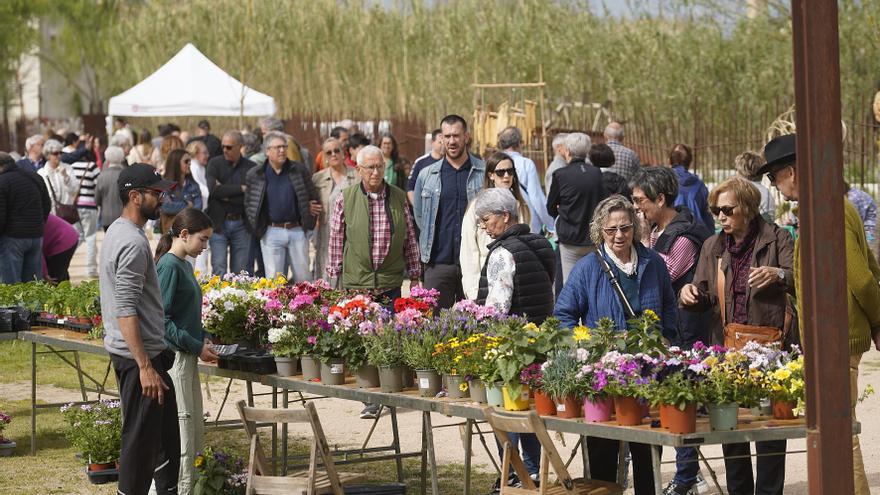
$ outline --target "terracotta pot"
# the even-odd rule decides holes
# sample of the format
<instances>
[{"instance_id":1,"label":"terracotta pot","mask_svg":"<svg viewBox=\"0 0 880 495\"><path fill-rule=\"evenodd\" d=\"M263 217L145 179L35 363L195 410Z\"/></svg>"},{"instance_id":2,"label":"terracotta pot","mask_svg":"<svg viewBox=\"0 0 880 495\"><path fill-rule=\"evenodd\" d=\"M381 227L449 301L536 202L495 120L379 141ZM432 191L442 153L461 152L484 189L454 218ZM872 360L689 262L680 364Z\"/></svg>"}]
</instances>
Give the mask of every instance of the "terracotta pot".
<instances>
[{"instance_id":1,"label":"terracotta pot","mask_svg":"<svg viewBox=\"0 0 880 495\"><path fill-rule=\"evenodd\" d=\"M658 410L659 408L659 416L660 426L663 428L668 429L669 420L667 416L668 408L664 404L660 404Z\"/></svg>"},{"instance_id":2,"label":"terracotta pot","mask_svg":"<svg viewBox=\"0 0 880 495\"><path fill-rule=\"evenodd\" d=\"M663 424L664 427L669 429L670 433L679 434L695 433L696 427L696 403L689 403L683 411L673 405L663 404L660 405L661 417L665 417L663 411L665 410L665 416L666 423Z\"/></svg>"},{"instance_id":3,"label":"terracotta pot","mask_svg":"<svg viewBox=\"0 0 880 495\"><path fill-rule=\"evenodd\" d=\"M618 425L625 426L636 426L642 424L642 420L645 414L645 410L642 404L636 399L632 397L617 396L613 398L615 409L615 413Z\"/></svg>"},{"instance_id":4,"label":"terracotta pot","mask_svg":"<svg viewBox=\"0 0 880 495\"><path fill-rule=\"evenodd\" d=\"M110 463L88 463L88 471L102 471L112 469L116 469L117 466L115 461Z\"/></svg>"},{"instance_id":5,"label":"terracotta pot","mask_svg":"<svg viewBox=\"0 0 880 495\"><path fill-rule=\"evenodd\" d=\"M779 401L773 400L772 405L773 418L787 420L798 418L794 411L797 405L796 402Z\"/></svg>"},{"instance_id":6,"label":"terracotta pot","mask_svg":"<svg viewBox=\"0 0 880 495\"><path fill-rule=\"evenodd\" d=\"M599 398L597 397L595 401L588 398L585 398L583 405L584 409L584 417L586 422L603 422L610 421L614 410L614 403L611 397Z\"/></svg>"},{"instance_id":7,"label":"terracotta pot","mask_svg":"<svg viewBox=\"0 0 880 495\"><path fill-rule=\"evenodd\" d=\"M555 401L557 414L558 418L569 419L578 418L583 416L582 401L581 403L576 396L570 395Z\"/></svg>"},{"instance_id":8,"label":"terracotta pot","mask_svg":"<svg viewBox=\"0 0 880 495\"><path fill-rule=\"evenodd\" d=\"M534 390L535 404L535 408L539 416L555 416L557 413L555 402L546 394L542 390L536 389Z\"/></svg>"}]
</instances>

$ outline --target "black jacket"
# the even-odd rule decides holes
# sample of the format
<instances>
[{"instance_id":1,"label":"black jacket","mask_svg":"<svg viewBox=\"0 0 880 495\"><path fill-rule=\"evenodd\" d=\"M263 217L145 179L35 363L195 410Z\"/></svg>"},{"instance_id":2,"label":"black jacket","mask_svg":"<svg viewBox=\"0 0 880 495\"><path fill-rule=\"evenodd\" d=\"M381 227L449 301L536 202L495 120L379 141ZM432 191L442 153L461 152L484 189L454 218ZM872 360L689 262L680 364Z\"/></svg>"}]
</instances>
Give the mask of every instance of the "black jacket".
<instances>
[{"instance_id":1,"label":"black jacket","mask_svg":"<svg viewBox=\"0 0 880 495\"><path fill-rule=\"evenodd\" d=\"M484 305L488 292L488 282L487 271L488 261L495 249L503 247L512 254L515 261L514 286L509 314L526 316L529 321L539 324L553 313L554 305L553 286L556 264L555 254L549 241L541 235L531 233L528 224L518 224L509 228L497 239L488 245L489 255L482 269L477 302Z\"/></svg>"},{"instance_id":2,"label":"black jacket","mask_svg":"<svg viewBox=\"0 0 880 495\"><path fill-rule=\"evenodd\" d=\"M583 161L573 161L566 166L554 172L552 184L547 198L547 209L550 215L556 217L556 232L560 243L581 246L593 246L589 234L589 226L595 209L599 202L608 196L603 184L602 172L596 167Z\"/></svg>"},{"instance_id":3,"label":"black jacket","mask_svg":"<svg viewBox=\"0 0 880 495\"><path fill-rule=\"evenodd\" d=\"M34 172L30 172L13 165L8 165L4 171L0 173L0 236L13 238L30 239L43 237L46 220L51 210L51 202L44 180Z\"/></svg>"},{"instance_id":4,"label":"black jacket","mask_svg":"<svg viewBox=\"0 0 880 495\"><path fill-rule=\"evenodd\" d=\"M246 217L255 237L261 238L268 228L269 221L265 198L266 186L265 174L269 166L267 159L264 163L252 168L247 174L246 179L247 190L244 203ZM298 210L300 214L300 224L305 232L315 228L317 217L310 213L309 202L319 200L317 192L312 182L310 173L302 163L289 161L290 167L288 174L296 196Z\"/></svg>"},{"instance_id":5,"label":"black jacket","mask_svg":"<svg viewBox=\"0 0 880 495\"><path fill-rule=\"evenodd\" d=\"M222 232L223 224L229 206L234 205L243 211L244 194L240 186L245 185L246 173L256 165L242 156L233 168L222 155L209 160L206 169L206 182L210 193L207 212L212 221L215 232ZM239 177L234 177L237 168Z\"/></svg>"}]
</instances>

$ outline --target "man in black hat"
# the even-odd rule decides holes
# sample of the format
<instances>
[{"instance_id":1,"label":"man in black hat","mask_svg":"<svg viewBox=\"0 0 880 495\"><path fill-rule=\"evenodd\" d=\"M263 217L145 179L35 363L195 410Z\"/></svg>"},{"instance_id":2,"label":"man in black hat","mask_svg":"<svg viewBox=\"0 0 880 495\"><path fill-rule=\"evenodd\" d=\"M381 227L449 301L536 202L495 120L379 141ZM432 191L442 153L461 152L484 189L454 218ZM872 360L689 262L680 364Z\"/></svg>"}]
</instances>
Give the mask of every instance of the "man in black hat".
<instances>
[{"instance_id":1,"label":"man in black hat","mask_svg":"<svg viewBox=\"0 0 880 495\"><path fill-rule=\"evenodd\" d=\"M0 283L10 284L37 279L42 281L42 245L45 223L51 209L51 204L45 183L38 175L31 170L18 166L9 154L0 151Z\"/></svg>"},{"instance_id":2,"label":"man in black hat","mask_svg":"<svg viewBox=\"0 0 880 495\"><path fill-rule=\"evenodd\" d=\"M101 307L105 329L104 346L109 353L116 374L123 414L122 446L119 461L119 478L118 491L127 495L146 495L153 479L158 493L176 494L180 457L180 447L177 410L173 385L168 372L174 361L174 355L165 344L164 312L155 264L143 227L147 221L157 219L163 198L177 183L162 179L151 165L135 164L122 170L117 181L123 206L122 215L107 228L100 256L100 281Z\"/></svg>"},{"instance_id":3,"label":"man in black hat","mask_svg":"<svg viewBox=\"0 0 880 495\"><path fill-rule=\"evenodd\" d=\"M863 353L869 350L872 340L876 348L880 351L880 285L880 268L868 244L861 219L855 207L843 195L844 208L845 261L846 265L848 306L850 366L850 385L853 419L856 419L855 408L858 395L858 369ZM759 169L759 175L767 174L770 181L788 201L797 201L799 197L797 177L796 136L792 134L777 137L766 144L763 154L767 163ZM855 495L870 494L858 438L853 435L853 456ZM802 315L801 300L800 239L795 240L794 261L795 288L798 295L798 314ZM802 318L799 327L803 328Z\"/></svg>"}]
</instances>

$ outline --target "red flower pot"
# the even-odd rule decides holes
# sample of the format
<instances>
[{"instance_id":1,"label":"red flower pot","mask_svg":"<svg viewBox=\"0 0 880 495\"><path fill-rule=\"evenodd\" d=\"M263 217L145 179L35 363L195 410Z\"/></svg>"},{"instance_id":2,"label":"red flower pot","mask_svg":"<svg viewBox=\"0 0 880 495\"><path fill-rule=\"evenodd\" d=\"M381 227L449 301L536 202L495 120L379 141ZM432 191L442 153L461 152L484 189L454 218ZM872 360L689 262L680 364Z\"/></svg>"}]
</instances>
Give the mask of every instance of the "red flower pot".
<instances>
[{"instance_id":1,"label":"red flower pot","mask_svg":"<svg viewBox=\"0 0 880 495\"><path fill-rule=\"evenodd\" d=\"M546 394L540 390L535 390L535 408L539 416L554 416L557 412L555 402Z\"/></svg>"},{"instance_id":2,"label":"red flower pot","mask_svg":"<svg viewBox=\"0 0 880 495\"><path fill-rule=\"evenodd\" d=\"M570 395L556 401L556 412L558 417L568 419L578 418L583 416L583 404L577 397Z\"/></svg>"},{"instance_id":3,"label":"red flower pot","mask_svg":"<svg viewBox=\"0 0 880 495\"><path fill-rule=\"evenodd\" d=\"M634 426L641 425L645 413L645 409L637 399L630 397L616 396L614 399L615 412L618 425L625 426Z\"/></svg>"},{"instance_id":4,"label":"red flower pot","mask_svg":"<svg viewBox=\"0 0 880 495\"><path fill-rule=\"evenodd\" d=\"M695 432L696 426L696 404L692 403L687 405L683 411L672 405L664 404L660 404L661 425L669 429L670 433L681 434L691 433Z\"/></svg>"},{"instance_id":5,"label":"red flower pot","mask_svg":"<svg viewBox=\"0 0 880 495\"><path fill-rule=\"evenodd\" d=\"M797 402L790 402L771 400L774 419L780 419L785 420L796 419L797 416L794 411L797 405Z\"/></svg>"}]
</instances>

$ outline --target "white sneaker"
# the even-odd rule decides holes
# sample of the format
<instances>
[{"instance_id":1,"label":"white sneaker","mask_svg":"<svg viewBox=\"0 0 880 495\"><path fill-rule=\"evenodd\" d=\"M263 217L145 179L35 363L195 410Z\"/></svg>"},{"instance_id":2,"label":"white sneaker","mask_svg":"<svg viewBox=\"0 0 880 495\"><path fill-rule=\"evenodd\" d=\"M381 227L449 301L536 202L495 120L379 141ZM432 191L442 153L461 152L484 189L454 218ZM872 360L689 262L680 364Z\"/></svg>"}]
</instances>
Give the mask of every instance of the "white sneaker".
<instances>
[{"instance_id":1,"label":"white sneaker","mask_svg":"<svg viewBox=\"0 0 880 495\"><path fill-rule=\"evenodd\" d=\"M696 483L692 486L692 491L696 492L697 494L702 495L708 494L712 492L712 490L708 482L704 478L701 473L697 473Z\"/></svg>"}]
</instances>

